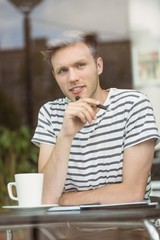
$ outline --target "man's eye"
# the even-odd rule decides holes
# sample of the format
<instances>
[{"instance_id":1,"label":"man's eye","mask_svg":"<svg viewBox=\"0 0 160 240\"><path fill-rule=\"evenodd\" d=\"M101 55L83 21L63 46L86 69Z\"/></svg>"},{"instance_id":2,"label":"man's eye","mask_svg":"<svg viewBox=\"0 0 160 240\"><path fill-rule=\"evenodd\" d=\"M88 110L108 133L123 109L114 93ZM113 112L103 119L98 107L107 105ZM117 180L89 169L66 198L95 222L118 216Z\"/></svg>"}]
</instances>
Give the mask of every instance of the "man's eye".
<instances>
[{"instance_id":1,"label":"man's eye","mask_svg":"<svg viewBox=\"0 0 160 240\"><path fill-rule=\"evenodd\" d=\"M68 69L63 68L59 70L58 73L58 74L62 74L68 71L66 70Z\"/></svg>"},{"instance_id":2,"label":"man's eye","mask_svg":"<svg viewBox=\"0 0 160 240\"><path fill-rule=\"evenodd\" d=\"M79 63L78 66L78 68L82 68L85 67L86 64L84 63Z\"/></svg>"}]
</instances>

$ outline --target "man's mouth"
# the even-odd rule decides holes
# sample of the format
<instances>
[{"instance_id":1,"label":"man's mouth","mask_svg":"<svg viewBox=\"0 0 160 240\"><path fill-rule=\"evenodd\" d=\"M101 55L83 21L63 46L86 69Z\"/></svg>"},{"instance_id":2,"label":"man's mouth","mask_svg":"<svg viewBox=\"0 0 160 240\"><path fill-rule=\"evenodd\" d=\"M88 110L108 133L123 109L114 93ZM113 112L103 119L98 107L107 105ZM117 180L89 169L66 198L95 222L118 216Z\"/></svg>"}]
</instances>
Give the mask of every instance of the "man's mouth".
<instances>
[{"instance_id":1,"label":"man's mouth","mask_svg":"<svg viewBox=\"0 0 160 240\"><path fill-rule=\"evenodd\" d=\"M80 87L75 87L70 89L70 91L74 94L78 94L82 91L83 87L81 86L82 87L78 86Z\"/></svg>"}]
</instances>

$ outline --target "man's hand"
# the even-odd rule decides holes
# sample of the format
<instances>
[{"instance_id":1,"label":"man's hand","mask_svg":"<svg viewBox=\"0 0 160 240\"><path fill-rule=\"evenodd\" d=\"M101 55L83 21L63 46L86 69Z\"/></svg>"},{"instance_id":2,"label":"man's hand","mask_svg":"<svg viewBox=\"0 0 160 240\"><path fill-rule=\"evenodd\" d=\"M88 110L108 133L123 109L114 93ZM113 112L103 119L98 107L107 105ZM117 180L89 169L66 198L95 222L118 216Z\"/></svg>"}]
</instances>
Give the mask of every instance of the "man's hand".
<instances>
[{"instance_id":1,"label":"man's hand","mask_svg":"<svg viewBox=\"0 0 160 240\"><path fill-rule=\"evenodd\" d=\"M66 109L64 116L63 126L62 127L61 132L67 136L72 136L74 137L77 132L88 122L89 124L93 124L96 117L96 112L97 110L96 105L100 103L99 102L93 99L89 98L81 98L80 100L73 102L69 103Z\"/></svg>"}]
</instances>

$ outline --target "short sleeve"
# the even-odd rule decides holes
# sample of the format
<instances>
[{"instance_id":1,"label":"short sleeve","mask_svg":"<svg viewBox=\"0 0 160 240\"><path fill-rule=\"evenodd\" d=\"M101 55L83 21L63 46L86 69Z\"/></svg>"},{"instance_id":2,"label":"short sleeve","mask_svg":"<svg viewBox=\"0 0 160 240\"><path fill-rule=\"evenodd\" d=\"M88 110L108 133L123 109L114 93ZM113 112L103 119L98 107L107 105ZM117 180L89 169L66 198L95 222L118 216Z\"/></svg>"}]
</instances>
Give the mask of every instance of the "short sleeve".
<instances>
[{"instance_id":1,"label":"short sleeve","mask_svg":"<svg viewBox=\"0 0 160 240\"><path fill-rule=\"evenodd\" d=\"M139 98L135 101L130 109L127 119L124 144L124 148L127 148L147 140L154 138L158 144L159 135L154 116L153 109L150 102L146 96L142 94Z\"/></svg>"},{"instance_id":2,"label":"short sleeve","mask_svg":"<svg viewBox=\"0 0 160 240\"><path fill-rule=\"evenodd\" d=\"M40 144L41 143L52 144L50 145L55 144L55 135L54 133L52 124L51 119L51 110L50 105L51 104L47 103L46 104L42 106L39 112L38 117L38 121L37 126L34 133L33 138L31 140L35 145L39 146Z\"/></svg>"}]
</instances>

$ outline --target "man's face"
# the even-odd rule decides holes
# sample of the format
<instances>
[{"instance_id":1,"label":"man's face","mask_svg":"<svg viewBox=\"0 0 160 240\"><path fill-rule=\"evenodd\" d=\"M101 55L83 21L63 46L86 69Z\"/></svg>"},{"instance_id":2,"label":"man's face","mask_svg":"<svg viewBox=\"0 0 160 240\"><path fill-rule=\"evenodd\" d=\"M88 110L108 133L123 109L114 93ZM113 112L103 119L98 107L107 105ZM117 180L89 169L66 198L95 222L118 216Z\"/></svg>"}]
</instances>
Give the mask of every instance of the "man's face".
<instances>
[{"instance_id":1,"label":"man's face","mask_svg":"<svg viewBox=\"0 0 160 240\"><path fill-rule=\"evenodd\" d=\"M79 43L63 48L57 51L51 60L53 68L53 73L57 82L65 96L74 101L76 96L98 98L97 94L99 91L100 86L99 85L99 74L101 74L103 69L103 63L101 58L99 58L95 61L87 45L83 43Z\"/></svg>"}]
</instances>

